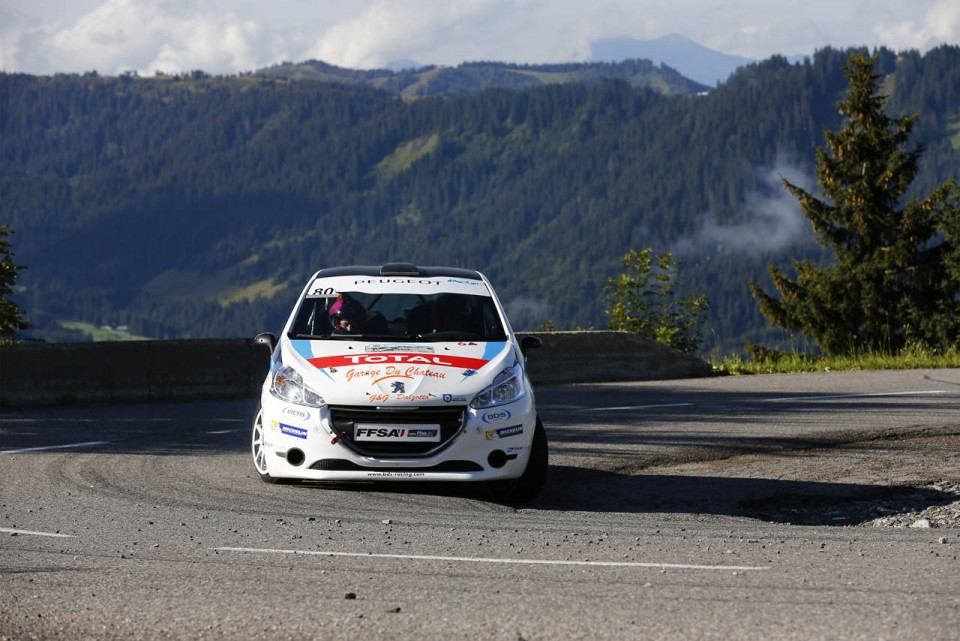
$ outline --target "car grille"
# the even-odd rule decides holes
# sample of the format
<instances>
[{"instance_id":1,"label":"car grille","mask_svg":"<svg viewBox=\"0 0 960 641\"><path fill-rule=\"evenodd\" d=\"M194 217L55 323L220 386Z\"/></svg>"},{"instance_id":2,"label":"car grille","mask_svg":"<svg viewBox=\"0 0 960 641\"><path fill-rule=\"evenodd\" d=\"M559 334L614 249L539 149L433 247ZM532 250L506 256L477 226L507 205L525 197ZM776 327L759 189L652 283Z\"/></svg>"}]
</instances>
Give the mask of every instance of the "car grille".
<instances>
[{"instance_id":1,"label":"car grille","mask_svg":"<svg viewBox=\"0 0 960 641\"><path fill-rule=\"evenodd\" d=\"M361 455L382 458L414 457L431 455L448 446L451 441L463 426L465 406L424 407L408 410L399 410L388 408L380 409L365 407L339 406L330 406L331 419L335 432L344 436L340 442ZM435 424L440 426L440 442L395 443L391 442L370 442L358 443L354 441L354 427L356 423L371 423L402 426L410 425Z\"/></svg>"},{"instance_id":2,"label":"car grille","mask_svg":"<svg viewBox=\"0 0 960 641\"><path fill-rule=\"evenodd\" d=\"M381 467L363 466L344 459L323 459L311 465L309 469L328 471L372 471L381 472L385 471L398 472L476 472L483 471L484 468L475 462L458 460L444 461L434 466L422 467L385 468Z\"/></svg>"}]
</instances>

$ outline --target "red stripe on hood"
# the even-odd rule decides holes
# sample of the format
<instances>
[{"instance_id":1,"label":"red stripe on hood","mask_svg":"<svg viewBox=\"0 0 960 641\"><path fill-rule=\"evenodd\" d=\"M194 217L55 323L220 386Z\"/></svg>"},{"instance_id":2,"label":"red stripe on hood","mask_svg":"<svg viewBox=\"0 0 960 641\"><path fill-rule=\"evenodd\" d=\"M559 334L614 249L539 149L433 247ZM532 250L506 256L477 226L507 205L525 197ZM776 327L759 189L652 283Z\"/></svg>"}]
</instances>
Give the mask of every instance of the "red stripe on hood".
<instances>
[{"instance_id":1,"label":"red stripe on hood","mask_svg":"<svg viewBox=\"0 0 960 641\"><path fill-rule=\"evenodd\" d=\"M415 353L372 353L370 354L352 354L310 358L308 362L318 369L364 365L381 365L404 364L478 370L489 362L483 359L450 355Z\"/></svg>"}]
</instances>

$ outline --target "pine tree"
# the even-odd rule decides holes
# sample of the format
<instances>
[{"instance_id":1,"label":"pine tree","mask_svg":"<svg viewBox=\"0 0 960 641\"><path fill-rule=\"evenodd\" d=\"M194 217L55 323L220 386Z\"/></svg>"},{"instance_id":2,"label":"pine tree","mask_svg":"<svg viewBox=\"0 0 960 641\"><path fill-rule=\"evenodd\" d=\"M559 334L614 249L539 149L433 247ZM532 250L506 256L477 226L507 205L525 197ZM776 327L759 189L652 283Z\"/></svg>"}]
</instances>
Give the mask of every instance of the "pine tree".
<instances>
[{"instance_id":1,"label":"pine tree","mask_svg":"<svg viewBox=\"0 0 960 641\"><path fill-rule=\"evenodd\" d=\"M10 241L6 238L13 232L8 225L0 225L0 342L7 340L16 340L18 331L27 330L28 324L24 317L21 309L7 297L12 293L18 276L18 270L25 267L13 263L13 254Z\"/></svg>"},{"instance_id":2,"label":"pine tree","mask_svg":"<svg viewBox=\"0 0 960 641\"><path fill-rule=\"evenodd\" d=\"M959 212L956 185L950 180L921 201L912 198L901 206L904 196L915 177L922 146L906 150L916 115L892 119L884 111L885 98L880 92L880 76L874 69L876 58L860 52L851 54L844 71L850 85L838 108L845 120L838 132L825 131L826 148L818 148L816 171L825 199L821 199L784 179L784 186L798 200L821 245L833 251L836 263L823 267L804 261L795 263L797 279L792 281L781 269L771 265L769 270L780 298L774 298L753 282L750 286L763 314L778 327L810 336L829 354L846 354L866 350L896 352L912 339L930 346L940 346L957 340L957 297L960 281L946 266L959 235L953 232Z\"/></svg>"}]
</instances>

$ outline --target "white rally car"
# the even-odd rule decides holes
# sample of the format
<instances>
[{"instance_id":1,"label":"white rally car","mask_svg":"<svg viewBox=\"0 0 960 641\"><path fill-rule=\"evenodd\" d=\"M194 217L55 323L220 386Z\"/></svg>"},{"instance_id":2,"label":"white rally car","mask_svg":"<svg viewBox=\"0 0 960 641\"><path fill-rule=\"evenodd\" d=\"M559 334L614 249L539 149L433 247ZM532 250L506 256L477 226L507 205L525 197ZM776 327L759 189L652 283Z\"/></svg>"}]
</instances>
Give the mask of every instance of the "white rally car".
<instances>
[{"instance_id":1,"label":"white rally car","mask_svg":"<svg viewBox=\"0 0 960 641\"><path fill-rule=\"evenodd\" d=\"M535 336L518 341L488 280L479 272L456 268L418 267L404 262L374 267L344 267L321 269L308 281L279 338L263 333L255 340L272 348L272 358L253 424L252 455L259 477L269 483L292 479L327 481L489 481L497 499L516 503L534 499L543 485L548 467L547 438L536 412L534 394L525 369L526 351L541 345Z\"/></svg>"}]
</instances>

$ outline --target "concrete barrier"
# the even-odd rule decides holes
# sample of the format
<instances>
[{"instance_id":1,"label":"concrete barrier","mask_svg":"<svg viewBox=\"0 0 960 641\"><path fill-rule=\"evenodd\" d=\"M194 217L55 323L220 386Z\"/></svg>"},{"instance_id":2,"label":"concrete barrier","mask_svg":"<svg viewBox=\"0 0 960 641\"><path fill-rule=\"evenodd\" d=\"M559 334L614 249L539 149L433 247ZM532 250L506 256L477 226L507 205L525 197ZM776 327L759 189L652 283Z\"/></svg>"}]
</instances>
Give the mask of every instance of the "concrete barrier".
<instances>
[{"instance_id":1,"label":"concrete barrier","mask_svg":"<svg viewBox=\"0 0 960 641\"><path fill-rule=\"evenodd\" d=\"M269 356L266 348L246 339L189 340L0 345L0 406L10 406L196 399L255 396L267 372ZM712 367L701 360L632 334L613 332L520 333L537 336L543 341L543 347L527 354L531 379L538 385L571 383L685 378L709 375Z\"/></svg>"},{"instance_id":2,"label":"concrete barrier","mask_svg":"<svg viewBox=\"0 0 960 641\"><path fill-rule=\"evenodd\" d=\"M58 404L81 402L119 402L176 399L224 398L254 394L267 372L269 355L264 347L255 345L252 340L189 340L0 345L0 406Z\"/></svg>"},{"instance_id":3,"label":"concrete barrier","mask_svg":"<svg viewBox=\"0 0 960 641\"><path fill-rule=\"evenodd\" d=\"M593 331L580 332L520 333L520 337L530 335L540 337L544 347L528 352L528 372L534 384L554 384L658 380L711 376L712 367L701 359L681 352L635 334L623 332Z\"/></svg>"}]
</instances>

